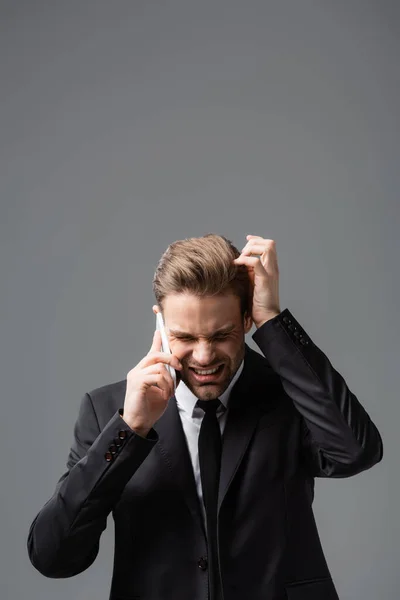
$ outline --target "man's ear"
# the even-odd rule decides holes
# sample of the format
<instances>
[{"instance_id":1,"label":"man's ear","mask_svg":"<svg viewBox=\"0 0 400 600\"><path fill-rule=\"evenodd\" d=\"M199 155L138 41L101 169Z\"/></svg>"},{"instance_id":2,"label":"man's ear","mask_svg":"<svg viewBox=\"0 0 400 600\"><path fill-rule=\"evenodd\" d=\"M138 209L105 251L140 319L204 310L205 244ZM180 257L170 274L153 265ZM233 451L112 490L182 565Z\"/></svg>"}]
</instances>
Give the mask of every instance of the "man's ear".
<instances>
[{"instance_id":1,"label":"man's ear","mask_svg":"<svg viewBox=\"0 0 400 600\"><path fill-rule=\"evenodd\" d=\"M244 317L244 329L245 333L248 333L252 327L253 323L253 321L251 315L246 310Z\"/></svg>"}]
</instances>

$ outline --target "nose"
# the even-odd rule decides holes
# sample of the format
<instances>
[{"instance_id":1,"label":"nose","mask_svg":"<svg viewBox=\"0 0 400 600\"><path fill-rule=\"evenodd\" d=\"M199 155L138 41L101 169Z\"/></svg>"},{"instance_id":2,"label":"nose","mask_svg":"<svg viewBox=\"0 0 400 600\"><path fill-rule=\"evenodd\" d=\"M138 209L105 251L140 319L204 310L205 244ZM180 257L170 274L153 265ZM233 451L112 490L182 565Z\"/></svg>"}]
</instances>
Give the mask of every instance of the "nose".
<instances>
[{"instance_id":1,"label":"nose","mask_svg":"<svg viewBox=\"0 0 400 600\"><path fill-rule=\"evenodd\" d=\"M212 343L205 341L200 341L196 344L192 353L193 359L196 364L200 367L205 367L211 364L215 358L215 351Z\"/></svg>"}]
</instances>

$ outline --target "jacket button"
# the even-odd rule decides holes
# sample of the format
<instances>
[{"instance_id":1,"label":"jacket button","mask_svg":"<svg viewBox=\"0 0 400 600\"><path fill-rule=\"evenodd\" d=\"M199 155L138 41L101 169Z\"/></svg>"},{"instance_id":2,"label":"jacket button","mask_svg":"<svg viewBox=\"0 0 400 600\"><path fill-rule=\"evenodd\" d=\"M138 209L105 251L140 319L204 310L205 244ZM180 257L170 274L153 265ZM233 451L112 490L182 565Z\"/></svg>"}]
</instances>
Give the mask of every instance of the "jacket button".
<instances>
[{"instance_id":1,"label":"jacket button","mask_svg":"<svg viewBox=\"0 0 400 600\"><path fill-rule=\"evenodd\" d=\"M106 461L109 462L113 459L113 454L112 456L111 452L106 452L104 456L105 456Z\"/></svg>"},{"instance_id":2,"label":"jacket button","mask_svg":"<svg viewBox=\"0 0 400 600\"><path fill-rule=\"evenodd\" d=\"M198 562L198 565L201 570L206 570L208 566L208 562L206 557L201 557Z\"/></svg>"},{"instance_id":3,"label":"jacket button","mask_svg":"<svg viewBox=\"0 0 400 600\"><path fill-rule=\"evenodd\" d=\"M124 430L120 430L122 431L119 431L118 436L120 440L124 440L126 438L127 434L128 433Z\"/></svg>"},{"instance_id":4,"label":"jacket button","mask_svg":"<svg viewBox=\"0 0 400 600\"><path fill-rule=\"evenodd\" d=\"M113 445L110 445L109 450L113 456L114 455L115 455L117 451L117 448L115 444L111 444Z\"/></svg>"}]
</instances>

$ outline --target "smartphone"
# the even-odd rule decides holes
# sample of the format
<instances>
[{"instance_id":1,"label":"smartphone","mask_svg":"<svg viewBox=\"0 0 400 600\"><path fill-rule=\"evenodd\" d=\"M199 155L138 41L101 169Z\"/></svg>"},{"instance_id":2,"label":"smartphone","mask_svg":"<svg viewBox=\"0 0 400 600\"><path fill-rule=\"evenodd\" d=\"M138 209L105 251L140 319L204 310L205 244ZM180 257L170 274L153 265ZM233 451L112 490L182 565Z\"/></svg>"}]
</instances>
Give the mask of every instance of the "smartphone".
<instances>
[{"instance_id":1,"label":"smartphone","mask_svg":"<svg viewBox=\"0 0 400 600\"><path fill-rule=\"evenodd\" d=\"M165 353L171 353L165 329L163 318L161 312L156 312L156 328L161 332L162 346L162 351ZM168 364L165 365L173 380L174 386L174 393L177 385L177 379L176 370Z\"/></svg>"}]
</instances>

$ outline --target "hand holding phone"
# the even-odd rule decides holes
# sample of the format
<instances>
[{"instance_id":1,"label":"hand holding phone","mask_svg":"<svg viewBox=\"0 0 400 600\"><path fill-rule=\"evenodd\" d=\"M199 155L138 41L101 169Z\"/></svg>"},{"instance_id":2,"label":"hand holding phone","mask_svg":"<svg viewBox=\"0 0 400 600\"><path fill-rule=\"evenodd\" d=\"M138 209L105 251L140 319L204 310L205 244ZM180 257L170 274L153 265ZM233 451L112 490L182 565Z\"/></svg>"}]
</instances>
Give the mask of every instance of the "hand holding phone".
<instances>
[{"instance_id":1,"label":"hand holding phone","mask_svg":"<svg viewBox=\"0 0 400 600\"><path fill-rule=\"evenodd\" d=\"M178 358L171 353L168 342L161 313L157 313L157 329L154 333L152 345L148 353L127 375L127 383L122 417L129 426L140 435L146 437L155 422L161 417L167 406L169 399L176 388L179 370L183 368Z\"/></svg>"}]
</instances>

